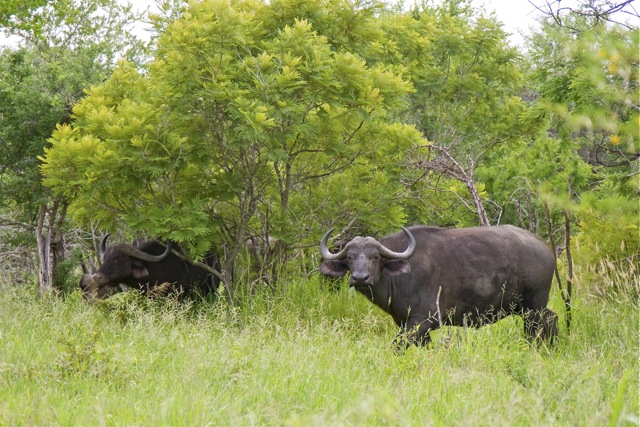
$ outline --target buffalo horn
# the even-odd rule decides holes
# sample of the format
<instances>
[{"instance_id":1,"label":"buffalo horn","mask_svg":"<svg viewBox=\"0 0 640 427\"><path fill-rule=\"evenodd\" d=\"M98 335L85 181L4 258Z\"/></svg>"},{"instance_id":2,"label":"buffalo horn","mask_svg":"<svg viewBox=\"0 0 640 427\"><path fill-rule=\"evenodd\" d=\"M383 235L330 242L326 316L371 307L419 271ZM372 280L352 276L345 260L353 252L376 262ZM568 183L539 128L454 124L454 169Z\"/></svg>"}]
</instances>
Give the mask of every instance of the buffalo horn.
<instances>
[{"instance_id":1,"label":"buffalo horn","mask_svg":"<svg viewBox=\"0 0 640 427\"><path fill-rule=\"evenodd\" d=\"M107 240L110 235L110 233L107 233L103 238L100 244L99 249L99 255L100 259L103 259L106 252L107 246Z\"/></svg>"},{"instance_id":2,"label":"buffalo horn","mask_svg":"<svg viewBox=\"0 0 640 427\"><path fill-rule=\"evenodd\" d=\"M172 242L168 241L164 253L160 255L152 255L145 252L131 245L123 245L122 250L124 254L125 254L143 261L154 262L160 262L166 259L170 255L172 251L171 247L171 243Z\"/></svg>"},{"instance_id":3,"label":"buffalo horn","mask_svg":"<svg viewBox=\"0 0 640 427\"><path fill-rule=\"evenodd\" d=\"M412 234L406 228L401 227L403 231L409 240L409 244L406 250L402 252L395 252L387 248L377 241L380 254L382 256L389 259L409 259L413 254L416 247L416 243ZM349 245L348 243L342 250L335 254L332 254L329 250L327 246L328 239L333 230L331 228L323 237L320 244L320 248L321 254L325 260L340 260L345 258Z\"/></svg>"},{"instance_id":4,"label":"buffalo horn","mask_svg":"<svg viewBox=\"0 0 640 427\"><path fill-rule=\"evenodd\" d=\"M409 244L406 250L402 252L396 252L392 251L381 244L379 245L379 249L381 256L390 259L400 259L405 260L411 257L416 247L416 243L414 238L412 234L405 228L401 227L403 231L409 240Z\"/></svg>"},{"instance_id":5,"label":"buffalo horn","mask_svg":"<svg viewBox=\"0 0 640 427\"><path fill-rule=\"evenodd\" d=\"M320 248L321 254L324 259L329 261L336 260L345 259L348 245L347 244L342 250L335 254L330 252L327 245L328 239L330 235L334 229L332 228L324 235L322 239L320 244Z\"/></svg>"},{"instance_id":6,"label":"buffalo horn","mask_svg":"<svg viewBox=\"0 0 640 427\"><path fill-rule=\"evenodd\" d=\"M87 266L84 261L81 261L81 266L84 274L92 274Z\"/></svg>"}]
</instances>

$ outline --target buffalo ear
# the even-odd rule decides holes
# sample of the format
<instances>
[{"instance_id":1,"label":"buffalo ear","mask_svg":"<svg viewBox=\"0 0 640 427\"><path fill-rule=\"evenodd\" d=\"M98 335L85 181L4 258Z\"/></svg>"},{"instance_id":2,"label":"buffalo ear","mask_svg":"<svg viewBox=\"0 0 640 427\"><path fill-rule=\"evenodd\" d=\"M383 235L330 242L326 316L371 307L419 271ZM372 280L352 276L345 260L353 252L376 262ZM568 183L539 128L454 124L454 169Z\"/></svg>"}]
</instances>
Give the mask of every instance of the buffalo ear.
<instances>
[{"instance_id":1,"label":"buffalo ear","mask_svg":"<svg viewBox=\"0 0 640 427\"><path fill-rule=\"evenodd\" d=\"M405 273L411 273L411 266L409 262L405 260L393 260L385 263L383 267L383 271L385 275L392 276L396 276Z\"/></svg>"},{"instance_id":2,"label":"buffalo ear","mask_svg":"<svg viewBox=\"0 0 640 427\"><path fill-rule=\"evenodd\" d=\"M141 263L137 261L135 261L133 266L132 273L132 274L135 279L139 279L145 277L149 275L149 272L147 268Z\"/></svg>"},{"instance_id":3,"label":"buffalo ear","mask_svg":"<svg viewBox=\"0 0 640 427\"><path fill-rule=\"evenodd\" d=\"M320 267L320 273L327 276L334 277L342 277L346 274L349 269L346 263L339 261L324 261Z\"/></svg>"}]
</instances>

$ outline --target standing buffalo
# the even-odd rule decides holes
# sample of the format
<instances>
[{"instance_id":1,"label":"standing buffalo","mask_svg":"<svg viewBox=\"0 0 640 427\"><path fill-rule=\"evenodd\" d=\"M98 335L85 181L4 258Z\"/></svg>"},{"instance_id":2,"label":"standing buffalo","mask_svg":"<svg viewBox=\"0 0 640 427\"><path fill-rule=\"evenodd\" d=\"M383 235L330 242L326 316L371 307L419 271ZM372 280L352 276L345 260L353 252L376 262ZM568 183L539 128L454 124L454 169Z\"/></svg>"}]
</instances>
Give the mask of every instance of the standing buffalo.
<instances>
[{"instance_id":1,"label":"standing buffalo","mask_svg":"<svg viewBox=\"0 0 640 427\"><path fill-rule=\"evenodd\" d=\"M320 250L325 261L319 269L322 274L332 277L341 277L351 271L350 285L392 316L395 323L402 329L398 339L425 346L430 340L429 332L444 325L475 326L491 323L511 314L521 315L524 320L524 330L530 338L554 339L557 334L557 316L547 306L556 261L554 255L543 241L529 232L513 226L501 226L448 229L416 225L378 241L372 237L356 237L335 254L328 251L327 242L332 229L321 239Z\"/></svg>"},{"instance_id":2,"label":"standing buffalo","mask_svg":"<svg viewBox=\"0 0 640 427\"><path fill-rule=\"evenodd\" d=\"M166 246L154 241L140 241L133 245L127 244L114 244L107 247L108 233L101 241L99 252L102 263L96 272L91 275L85 268L85 273L80 282L80 286L86 296L101 299L106 298L127 288L137 289L145 293L161 290L170 292L189 293L197 293L201 295L215 294L220 279L204 268L193 264L186 261L173 252L169 242ZM212 268L217 267L214 255L209 255L204 260L205 264Z\"/></svg>"}]
</instances>

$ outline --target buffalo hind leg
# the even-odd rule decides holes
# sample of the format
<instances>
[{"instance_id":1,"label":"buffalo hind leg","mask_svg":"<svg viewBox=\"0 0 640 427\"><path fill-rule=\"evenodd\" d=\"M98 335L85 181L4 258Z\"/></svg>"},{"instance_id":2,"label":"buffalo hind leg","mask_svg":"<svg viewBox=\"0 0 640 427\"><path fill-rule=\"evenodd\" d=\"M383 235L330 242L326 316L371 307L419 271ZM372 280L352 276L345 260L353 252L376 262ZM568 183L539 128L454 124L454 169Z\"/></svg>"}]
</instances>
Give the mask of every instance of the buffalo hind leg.
<instances>
[{"instance_id":1,"label":"buffalo hind leg","mask_svg":"<svg viewBox=\"0 0 640 427\"><path fill-rule=\"evenodd\" d=\"M557 316L555 312L546 308L539 310L527 310L523 313L524 327L525 332L531 340L544 340L553 343L558 335L557 324Z\"/></svg>"}]
</instances>

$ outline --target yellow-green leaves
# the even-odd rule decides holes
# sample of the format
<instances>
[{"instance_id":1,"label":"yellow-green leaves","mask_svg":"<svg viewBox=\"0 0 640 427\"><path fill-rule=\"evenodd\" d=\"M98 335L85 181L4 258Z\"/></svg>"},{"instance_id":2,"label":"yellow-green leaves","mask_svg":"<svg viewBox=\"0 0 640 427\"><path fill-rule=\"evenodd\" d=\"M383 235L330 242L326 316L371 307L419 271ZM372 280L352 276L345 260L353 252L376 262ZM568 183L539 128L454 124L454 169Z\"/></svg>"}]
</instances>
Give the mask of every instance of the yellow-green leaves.
<instances>
[{"instance_id":1,"label":"yellow-green leaves","mask_svg":"<svg viewBox=\"0 0 640 427\"><path fill-rule=\"evenodd\" d=\"M52 137L53 146L45 155L47 183L56 191L74 196L71 210L86 219L99 215L105 221L123 220L131 227L201 247L200 239L213 239L213 230L223 227L226 236L263 223L260 212L271 212L280 219L274 233L285 239L301 239L300 229L287 221L310 218L309 202L320 187L322 178L339 173L350 179L351 167L360 164L360 170L377 170L372 180L353 180L352 189L360 193L370 181L379 192L397 188L402 152L416 134L414 128L390 121L389 114L405 104L405 96L412 91L410 83L394 72L397 67L370 64L358 53L366 50L364 43L383 43L383 33L374 25L373 4L355 12L348 2L310 4L212 1L192 4L181 18L166 26L147 74L139 72L128 63L121 63L109 80L87 92L87 97L75 106L72 128L62 129ZM291 7L296 13L288 19L275 10ZM398 205L392 225L400 225L403 209ZM340 24L332 28L332 16L339 17ZM382 172L388 161L396 164ZM243 239L231 236L234 245ZM341 203L331 201L338 210Z\"/></svg>"},{"instance_id":2,"label":"yellow-green leaves","mask_svg":"<svg viewBox=\"0 0 640 427\"><path fill-rule=\"evenodd\" d=\"M79 136L79 132L66 125L62 125L57 128L50 139L51 147L45 148L44 157L39 158L43 163L41 169L45 177L44 184L66 195L73 195L79 186L89 184L96 179L89 166L95 164L105 157L105 152L100 140L89 135L85 136ZM87 168L84 163L89 163Z\"/></svg>"}]
</instances>

